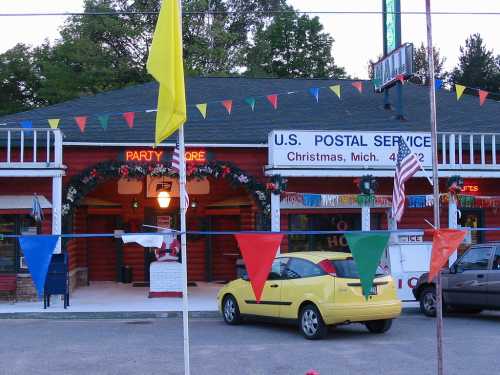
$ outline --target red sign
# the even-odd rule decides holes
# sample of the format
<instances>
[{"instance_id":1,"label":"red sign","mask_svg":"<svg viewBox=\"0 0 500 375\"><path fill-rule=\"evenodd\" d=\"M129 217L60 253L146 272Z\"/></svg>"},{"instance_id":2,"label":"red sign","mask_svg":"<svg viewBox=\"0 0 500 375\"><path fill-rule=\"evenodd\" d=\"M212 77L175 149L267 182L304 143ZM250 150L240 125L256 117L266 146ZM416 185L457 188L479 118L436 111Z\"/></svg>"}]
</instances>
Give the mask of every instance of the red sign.
<instances>
[{"instance_id":1,"label":"red sign","mask_svg":"<svg viewBox=\"0 0 500 375\"><path fill-rule=\"evenodd\" d=\"M146 162L159 162L163 160L164 156L164 151L150 150L125 150L125 161ZM186 162L203 163L207 162L207 154L205 150L189 150L185 152L185 158Z\"/></svg>"},{"instance_id":2,"label":"red sign","mask_svg":"<svg viewBox=\"0 0 500 375\"><path fill-rule=\"evenodd\" d=\"M467 192L471 193L475 193L480 191L478 190L480 190L478 185L464 185L463 189L461 190L465 193Z\"/></svg>"},{"instance_id":3,"label":"red sign","mask_svg":"<svg viewBox=\"0 0 500 375\"><path fill-rule=\"evenodd\" d=\"M195 150L191 151L191 150L185 152L185 158L187 162L205 163L207 159L206 158L206 151L202 150Z\"/></svg>"}]
</instances>

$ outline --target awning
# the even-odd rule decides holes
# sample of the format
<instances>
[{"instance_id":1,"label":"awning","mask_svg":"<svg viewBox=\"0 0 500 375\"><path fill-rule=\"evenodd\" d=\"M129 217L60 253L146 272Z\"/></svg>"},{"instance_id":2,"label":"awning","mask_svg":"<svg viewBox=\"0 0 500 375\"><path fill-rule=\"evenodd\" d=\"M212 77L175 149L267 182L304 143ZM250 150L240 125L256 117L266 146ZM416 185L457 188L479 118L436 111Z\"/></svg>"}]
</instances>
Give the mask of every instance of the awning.
<instances>
[{"instance_id":1,"label":"awning","mask_svg":"<svg viewBox=\"0 0 500 375\"><path fill-rule=\"evenodd\" d=\"M33 195L0 195L0 210L15 209L32 209L33 205ZM53 208L51 204L45 197L41 195L37 195L42 209L48 209Z\"/></svg>"}]
</instances>

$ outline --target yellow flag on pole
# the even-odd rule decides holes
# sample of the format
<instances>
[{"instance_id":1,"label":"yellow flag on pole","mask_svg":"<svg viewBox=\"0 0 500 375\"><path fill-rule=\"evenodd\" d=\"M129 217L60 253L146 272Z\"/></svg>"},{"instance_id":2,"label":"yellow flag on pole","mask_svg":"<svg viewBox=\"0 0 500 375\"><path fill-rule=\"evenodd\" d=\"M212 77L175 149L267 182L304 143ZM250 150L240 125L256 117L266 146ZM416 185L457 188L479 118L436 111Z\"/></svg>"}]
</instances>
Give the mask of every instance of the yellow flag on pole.
<instances>
[{"instance_id":1,"label":"yellow flag on pole","mask_svg":"<svg viewBox=\"0 0 500 375\"><path fill-rule=\"evenodd\" d=\"M340 100L341 94L341 86L339 85L334 85L329 87L331 91L335 93L338 97Z\"/></svg>"},{"instance_id":2,"label":"yellow flag on pole","mask_svg":"<svg viewBox=\"0 0 500 375\"><path fill-rule=\"evenodd\" d=\"M184 79L181 22L181 14L178 0L164 0L161 8L147 62L147 70L159 83L158 109L156 119L155 144L157 145L177 130L186 120L187 116Z\"/></svg>"},{"instance_id":3,"label":"yellow flag on pole","mask_svg":"<svg viewBox=\"0 0 500 375\"><path fill-rule=\"evenodd\" d=\"M462 85L456 84L455 85L457 100L459 100L463 94L464 91L466 87Z\"/></svg>"}]
</instances>

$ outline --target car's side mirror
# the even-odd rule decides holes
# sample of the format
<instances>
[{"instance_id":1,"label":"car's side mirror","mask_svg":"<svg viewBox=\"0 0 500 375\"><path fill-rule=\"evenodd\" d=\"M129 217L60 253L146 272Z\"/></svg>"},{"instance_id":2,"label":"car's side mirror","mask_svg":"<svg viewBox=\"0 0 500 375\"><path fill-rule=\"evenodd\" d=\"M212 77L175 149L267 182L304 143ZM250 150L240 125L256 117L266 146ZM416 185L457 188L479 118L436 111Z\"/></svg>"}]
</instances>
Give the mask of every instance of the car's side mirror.
<instances>
[{"instance_id":1,"label":"car's side mirror","mask_svg":"<svg viewBox=\"0 0 500 375\"><path fill-rule=\"evenodd\" d=\"M453 264L450 269L450 271L452 274L461 273L464 271L462 266L459 264Z\"/></svg>"}]
</instances>

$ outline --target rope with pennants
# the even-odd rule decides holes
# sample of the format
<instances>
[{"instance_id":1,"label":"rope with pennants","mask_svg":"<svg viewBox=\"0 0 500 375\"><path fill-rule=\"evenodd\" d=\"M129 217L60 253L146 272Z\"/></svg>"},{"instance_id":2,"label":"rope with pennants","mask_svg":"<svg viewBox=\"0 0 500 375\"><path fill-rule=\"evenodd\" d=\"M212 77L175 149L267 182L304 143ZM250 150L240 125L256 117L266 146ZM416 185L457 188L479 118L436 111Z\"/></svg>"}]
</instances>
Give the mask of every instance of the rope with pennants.
<instances>
[{"instance_id":1,"label":"rope with pennants","mask_svg":"<svg viewBox=\"0 0 500 375\"><path fill-rule=\"evenodd\" d=\"M336 84L335 85L311 87L305 90L300 90L257 96L246 97L239 100L249 107L252 112L255 112L257 101L262 99L268 102L275 111L279 108L279 96L299 94L300 93L309 93L315 103L319 103L320 91L325 90L333 94L340 100L346 85ZM137 113L153 113L158 111L155 109L102 114L93 115L98 121L103 130L107 130L110 118L117 116L121 118L126 126L130 129L134 128ZM215 104L224 107L229 117L233 110L233 104L238 100L229 99L225 99L188 105L188 107L195 108L199 113L203 119L207 119L209 105ZM454 84L457 100L461 99L465 92L478 93L480 107L484 105L486 100L490 94L497 94L480 89L458 84ZM82 115L67 117L76 124L82 133L85 132L90 115ZM33 129L33 120L26 119L15 122L9 122L1 123L0 125L17 124L24 129ZM353 81L346 87L352 87L362 95L364 91L365 87L364 81ZM55 129L59 128L63 117L46 119L50 128ZM443 89L443 81L436 78L436 89ZM397 79L403 83L408 83L402 75Z\"/></svg>"}]
</instances>

